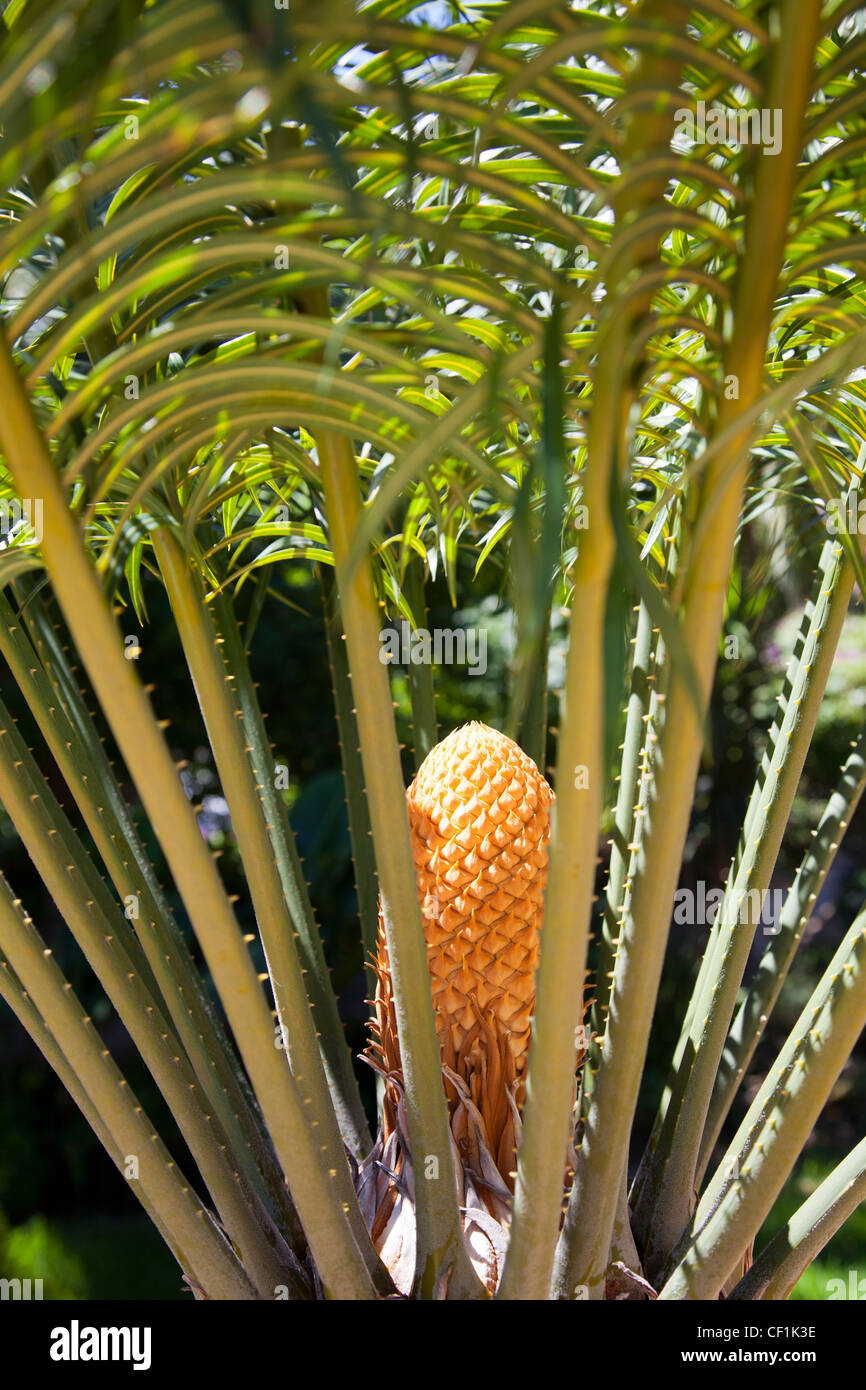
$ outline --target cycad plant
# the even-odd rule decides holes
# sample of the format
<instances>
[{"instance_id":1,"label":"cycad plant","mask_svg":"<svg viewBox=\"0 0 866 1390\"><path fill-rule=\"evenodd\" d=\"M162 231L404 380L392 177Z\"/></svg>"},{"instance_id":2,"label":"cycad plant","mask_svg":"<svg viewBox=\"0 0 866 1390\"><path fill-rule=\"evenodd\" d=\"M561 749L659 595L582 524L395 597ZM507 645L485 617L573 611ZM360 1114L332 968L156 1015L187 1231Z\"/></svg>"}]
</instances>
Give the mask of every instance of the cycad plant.
<instances>
[{"instance_id":1,"label":"cycad plant","mask_svg":"<svg viewBox=\"0 0 866 1390\"><path fill-rule=\"evenodd\" d=\"M0 56L2 619L3 678L39 729L34 748L1 708L0 800L62 917L166 1101L196 1168L183 1173L143 1111L10 882L0 892L0 989L98 1135L200 1298L781 1298L866 1193L866 1151L860 1142L765 1249L759 1234L866 1022L866 912L856 917L725 1149L718 1142L866 778L864 737L853 747L755 971L742 983L854 585L865 588L856 496L865 446L864 9L846 0L613 0L450 3L227 0L8 0ZM775 501L789 508L786 538L816 569L778 709L645 1152L628 1152L706 735L706 717L740 563L741 529ZM373 1016L365 1059L379 1072L380 1134L370 1132L292 832L247 650L289 563L313 566L322 587ZM505 727L439 731L426 630L428 584L444 576L453 597L464 564L498 567L517 620ZM159 687L143 688L136 661L154 583L167 593L245 870L258 938L245 936L170 753ZM407 800L382 631L405 623L421 645L407 666L416 778ZM563 611L569 637L556 727L548 729L548 649ZM163 881L144 847L153 838L165 857Z\"/></svg>"}]
</instances>

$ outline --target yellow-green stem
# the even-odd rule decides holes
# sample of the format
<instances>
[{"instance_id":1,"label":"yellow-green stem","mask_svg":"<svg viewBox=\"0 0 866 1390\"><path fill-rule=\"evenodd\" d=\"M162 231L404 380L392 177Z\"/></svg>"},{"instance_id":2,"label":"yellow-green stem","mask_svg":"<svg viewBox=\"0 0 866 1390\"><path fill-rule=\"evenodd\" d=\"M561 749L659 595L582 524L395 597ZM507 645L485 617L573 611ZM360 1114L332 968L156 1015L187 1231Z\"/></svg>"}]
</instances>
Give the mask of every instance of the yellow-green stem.
<instances>
[{"instance_id":1,"label":"yellow-green stem","mask_svg":"<svg viewBox=\"0 0 866 1390\"><path fill-rule=\"evenodd\" d=\"M200 705L246 873L273 990L279 1031L273 1041L285 1046L301 1101L318 1133L320 1160L333 1175L333 1192L349 1220L372 1276L381 1278L382 1292L389 1292L390 1282L370 1243L352 1183L322 1061L295 941L297 937L286 905L269 835L244 739L240 715L230 688L232 678L221 653L222 642L205 603L201 586L194 580L189 559L170 530L163 526L152 531L152 541Z\"/></svg>"},{"instance_id":2,"label":"yellow-green stem","mask_svg":"<svg viewBox=\"0 0 866 1390\"><path fill-rule=\"evenodd\" d=\"M702 727L683 673L674 666L655 788L649 812L636 886L622 934L611 1011L583 1141L582 1156L557 1260L557 1287L562 1297L577 1283L588 1286L592 1297L602 1297L617 1198L610 1167L617 1170L627 1147L667 939L670 914L691 811L691 799L702 747ZM724 375L738 379L738 400L725 394L719 404L718 431L722 430L759 397L763 388L766 344L771 322L776 271L782 261L800 148L800 132L811 79L818 0L799 0L774 7L775 33L764 103L782 109L785 139L775 159L756 157L756 187L750 210ZM748 464L749 427L742 428L708 468L703 480L696 529L700 538L691 551L683 601L683 637L698 679L702 708L706 709L715 669L723 611Z\"/></svg>"},{"instance_id":3,"label":"yellow-green stem","mask_svg":"<svg viewBox=\"0 0 866 1390\"><path fill-rule=\"evenodd\" d=\"M393 987L412 1149L416 1199L417 1241L416 1283L423 1296L431 1297L438 1277L451 1265L447 1287L450 1298L480 1296L481 1288L470 1263L463 1240L429 974L388 673L379 658L380 620L367 561L357 566L348 581L345 576L346 562L361 514L361 500L353 450L347 439L321 432L317 443L330 539L336 567L370 815L374 837L382 907Z\"/></svg>"}]
</instances>

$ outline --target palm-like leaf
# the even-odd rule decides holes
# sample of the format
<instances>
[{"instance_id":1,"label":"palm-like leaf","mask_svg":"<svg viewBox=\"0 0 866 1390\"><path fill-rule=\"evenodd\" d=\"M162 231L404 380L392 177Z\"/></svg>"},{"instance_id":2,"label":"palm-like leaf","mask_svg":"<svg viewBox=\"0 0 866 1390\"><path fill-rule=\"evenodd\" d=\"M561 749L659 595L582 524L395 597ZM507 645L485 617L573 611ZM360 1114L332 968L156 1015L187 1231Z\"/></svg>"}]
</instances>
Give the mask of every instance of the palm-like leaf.
<instances>
[{"instance_id":1,"label":"palm-like leaf","mask_svg":"<svg viewBox=\"0 0 866 1390\"><path fill-rule=\"evenodd\" d=\"M278 1243L310 1248L327 1292L363 1298L388 1287L354 1202L339 1143L360 1152L364 1125L288 829L268 792L269 754L231 605L250 582L266 602L269 566L300 558L335 572L349 671L334 662L343 738L357 718L363 767L349 750L345 768L356 831L368 803L404 1052L410 1124L423 1153L451 1163L408 836L388 829L406 820L388 684L376 650L379 608L419 622L426 573L444 572L454 599L459 556L513 567L518 624L512 728L540 757L546 744L545 683L537 677L554 601L570 608L572 635L556 761L558 804L527 1105L503 1297L603 1292L613 1235L623 1216L628 1140L685 838L736 533L777 484L822 509L860 479L864 444L864 168L861 12L849 5L635 3L571 7L545 0L440 6L437 24L417 22L411 0L273 7L251 0L68 5L25 0L5 6L0 73L0 261L6 341L0 347L2 483L6 499L39 498L41 535L23 521L0 554L0 577L21 613L43 568L156 831L219 989L239 1051L220 1051L254 1088L246 1123L225 1121L235 1160L256 1184L295 1293L308 1278ZM142 570L157 565L170 594L251 877L278 1025L289 1032L288 1061L273 1048L266 1000L105 603L105 593L144 614ZM631 733L616 825L627 832L609 898L610 1013L586 1087L584 1148L562 1236L559 1221L574 1069L610 736L619 716L614 655L628 623L614 602L622 576L663 640L654 646L660 698L634 709L662 750ZM660 1226L665 1260L692 1216L692 1186L710 1099L705 1083L684 1077L689 1129L671 1111L643 1170L652 1184L673 1152ZM419 1293L477 1294L449 1183L418 1188ZM778 152L682 135L683 115L703 103L742 116L763 108L783 122ZM110 768L63 758L54 751L87 816L115 788ZM10 952L10 1000L40 1039L53 1026L50 984L40 982L39 1020L20 1004L21 973ZM756 1230L722 1219L716 1293ZM412 700L419 749L436 734L429 685L416 681ZM368 930L373 863L365 834L354 834ZM163 1188L144 1194L165 1225L186 1218ZM273 1189L278 1163L288 1178L305 1236ZM858 545L843 537L847 580L866 578ZM29 695L38 710L55 676L47 660ZM106 1127L96 1072L84 1102ZM202 1055L188 1058L207 1096L212 1082ZM270 1265L243 1261L260 1293ZM186 1271L204 1288L205 1248ZM718 1012L712 1030L722 1046L730 1019ZM153 963L152 990L174 999ZM676 1277L689 1288L688 1251Z\"/></svg>"}]
</instances>

